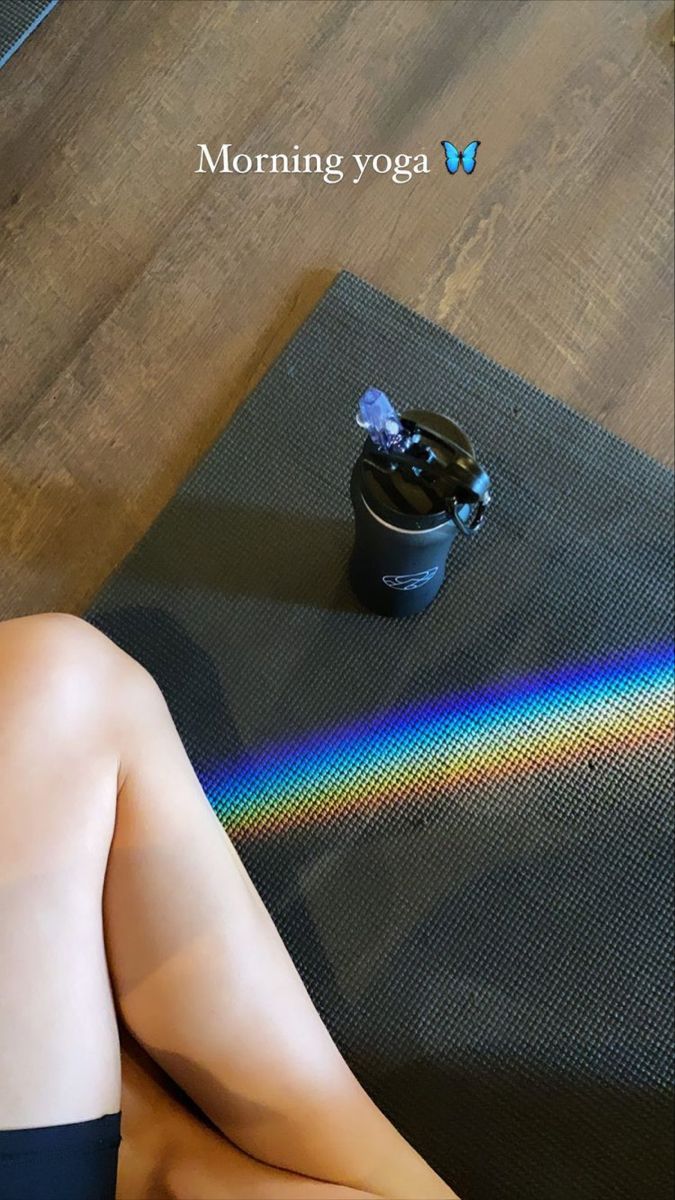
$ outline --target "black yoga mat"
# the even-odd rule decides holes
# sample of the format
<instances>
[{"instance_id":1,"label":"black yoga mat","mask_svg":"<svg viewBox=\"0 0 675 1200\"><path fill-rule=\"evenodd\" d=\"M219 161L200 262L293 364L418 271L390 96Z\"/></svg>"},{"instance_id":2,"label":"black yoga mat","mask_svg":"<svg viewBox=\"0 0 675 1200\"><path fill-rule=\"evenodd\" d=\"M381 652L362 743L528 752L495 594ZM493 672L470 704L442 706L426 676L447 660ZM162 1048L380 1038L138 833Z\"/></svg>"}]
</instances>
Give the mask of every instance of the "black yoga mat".
<instances>
[{"instance_id":1,"label":"black yoga mat","mask_svg":"<svg viewBox=\"0 0 675 1200\"><path fill-rule=\"evenodd\" d=\"M159 681L207 794L239 848L324 1018L359 1077L396 1124L466 1200L657 1200L671 1195L670 1108L672 685L672 473L349 273L341 274L216 443L97 599L87 617L145 664ZM347 478L362 440L353 420L357 398L368 384L384 389L398 406L438 409L466 428L493 477L495 499L484 532L454 548L444 589L428 613L399 623L369 615L352 600L345 576L352 530Z\"/></svg>"},{"instance_id":2,"label":"black yoga mat","mask_svg":"<svg viewBox=\"0 0 675 1200\"><path fill-rule=\"evenodd\" d=\"M36 29L55 6L58 0L0 0L0 69Z\"/></svg>"}]
</instances>

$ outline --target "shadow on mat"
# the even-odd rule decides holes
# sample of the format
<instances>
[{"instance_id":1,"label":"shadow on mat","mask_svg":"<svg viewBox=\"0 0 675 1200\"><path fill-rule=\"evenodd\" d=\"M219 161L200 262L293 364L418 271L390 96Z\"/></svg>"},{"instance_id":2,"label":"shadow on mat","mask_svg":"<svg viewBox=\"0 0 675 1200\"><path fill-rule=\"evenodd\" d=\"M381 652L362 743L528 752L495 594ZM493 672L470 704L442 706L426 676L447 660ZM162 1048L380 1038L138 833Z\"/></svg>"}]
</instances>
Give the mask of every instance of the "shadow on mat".
<instances>
[{"instance_id":1,"label":"shadow on mat","mask_svg":"<svg viewBox=\"0 0 675 1200\"><path fill-rule=\"evenodd\" d=\"M654 1089L611 1085L592 1078L523 1072L503 1061L487 1071L484 1064L449 1065L445 1069L430 1062L396 1065L353 1058L350 1064L362 1083L400 1131L465 1200L638 1200L668 1200L673 1191L672 1104L667 1092Z\"/></svg>"},{"instance_id":2,"label":"shadow on mat","mask_svg":"<svg viewBox=\"0 0 675 1200\"><path fill-rule=\"evenodd\" d=\"M462 1072L425 1063L395 1067L352 1060L351 1064L361 1082L398 1129L464 1200L670 1200L672 1193L671 1103L665 1093L610 1088L592 1081L505 1074L504 1066L488 1075L483 1067ZM213 1112L227 1110L233 1095L212 1073L182 1056L155 1049L153 1060L126 1034L122 1037L125 1056L153 1077L165 1090L211 1128L216 1128L199 1103ZM265 1115L262 1106L249 1106L251 1119Z\"/></svg>"},{"instance_id":3,"label":"shadow on mat","mask_svg":"<svg viewBox=\"0 0 675 1200\"><path fill-rule=\"evenodd\" d=\"M191 758L198 761L212 757L236 755L242 744L229 708L217 669L208 653L189 636L178 621L160 609L136 605L104 609L86 614L86 619L139 662L151 673L161 688L180 736Z\"/></svg>"},{"instance_id":4,"label":"shadow on mat","mask_svg":"<svg viewBox=\"0 0 675 1200\"><path fill-rule=\"evenodd\" d=\"M203 587L228 595L258 596L282 603L306 605L331 611L361 612L349 588L347 566L353 535L352 521L338 517L330 518L227 504L210 504L178 495L142 542L143 554L132 554L127 563L128 574L155 584Z\"/></svg>"}]
</instances>

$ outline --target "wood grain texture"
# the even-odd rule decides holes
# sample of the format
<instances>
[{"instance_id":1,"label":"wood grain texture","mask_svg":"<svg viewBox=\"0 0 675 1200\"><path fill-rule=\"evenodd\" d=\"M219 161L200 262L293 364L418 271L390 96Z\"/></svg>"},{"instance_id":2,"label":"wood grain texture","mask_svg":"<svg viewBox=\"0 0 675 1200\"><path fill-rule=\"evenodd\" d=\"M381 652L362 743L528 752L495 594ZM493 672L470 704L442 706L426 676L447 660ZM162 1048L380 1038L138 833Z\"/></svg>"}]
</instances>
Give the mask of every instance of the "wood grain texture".
<instances>
[{"instance_id":1,"label":"wood grain texture","mask_svg":"<svg viewBox=\"0 0 675 1200\"><path fill-rule=\"evenodd\" d=\"M82 611L101 583L141 535L341 266L353 270L665 462L673 460L672 229L672 19L670 3L617 0L378 0L64 0L0 74L0 617L45 609ZM198 142L262 151L427 153L435 169L403 186L369 173L358 183L324 184L319 176L195 174ZM482 139L476 175L451 178L436 165L441 137Z\"/></svg>"}]
</instances>

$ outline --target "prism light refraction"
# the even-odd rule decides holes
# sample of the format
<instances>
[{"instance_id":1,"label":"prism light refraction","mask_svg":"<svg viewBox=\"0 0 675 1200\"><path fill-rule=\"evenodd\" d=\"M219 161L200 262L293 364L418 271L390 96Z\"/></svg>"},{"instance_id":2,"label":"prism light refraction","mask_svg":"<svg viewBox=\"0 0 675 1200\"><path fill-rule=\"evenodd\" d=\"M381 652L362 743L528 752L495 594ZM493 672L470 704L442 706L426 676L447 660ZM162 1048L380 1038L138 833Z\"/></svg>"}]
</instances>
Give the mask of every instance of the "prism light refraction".
<instances>
[{"instance_id":1,"label":"prism light refraction","mask_svg":"<svg viewBox=\"0 0 675 1200\"><path fill-rule=\"evenodd\" d=\"M525 679L497 684L471 693L436 697L421 705L375 713L355 723L252 749L231 762L199 764L197 770L208 798L227 830L235 834L263 834L371 811L387 804L451 802L453 791L510 776L564 770L581 758L630 755L648 746L667 745L673 733L674 648L663 645L597 662L560 668Z\"/></svg>"}]
</instances>

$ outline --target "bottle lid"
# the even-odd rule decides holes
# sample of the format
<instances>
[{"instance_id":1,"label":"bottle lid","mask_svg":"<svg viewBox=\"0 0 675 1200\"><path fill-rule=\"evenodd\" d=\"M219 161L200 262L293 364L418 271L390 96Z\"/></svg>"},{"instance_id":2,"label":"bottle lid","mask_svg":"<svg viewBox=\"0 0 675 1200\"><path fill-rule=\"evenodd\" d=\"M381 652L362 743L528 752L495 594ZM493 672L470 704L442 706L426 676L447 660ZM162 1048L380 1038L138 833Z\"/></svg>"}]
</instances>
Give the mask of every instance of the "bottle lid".
<instances>
[{"instance_id":1,"label":"bottle lid","mask_svg":"<svg viewBox=\"0 0 675 1200\"><path fill-rule=\"evenodd\" d=\"M489 501L489 478L475 460L470 441L459 427L446 417L424 410L410 410L400 418L403 430L408 436L407 447L403 453L383 451L370 436L366 439L359 462L361 487L364 499L375 515L389 524L408 530L432 529L452 522L465 532L473 532L472 518L477 506L483 510Z\"/></svg>"}]
</instances>

